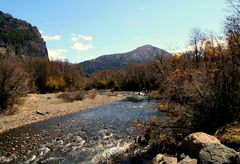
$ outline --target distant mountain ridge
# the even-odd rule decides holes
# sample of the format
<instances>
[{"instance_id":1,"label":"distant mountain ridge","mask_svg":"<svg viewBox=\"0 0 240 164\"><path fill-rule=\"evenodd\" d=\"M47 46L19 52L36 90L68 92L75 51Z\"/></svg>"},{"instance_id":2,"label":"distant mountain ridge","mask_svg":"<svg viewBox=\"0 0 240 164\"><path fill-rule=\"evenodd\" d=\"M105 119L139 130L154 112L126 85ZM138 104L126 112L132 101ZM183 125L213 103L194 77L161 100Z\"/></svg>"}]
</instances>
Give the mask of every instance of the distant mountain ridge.
<instances>
[{"instance_id":1,"label":"distant mountain ridge","mask_svg":"<svg viewBox=\"0 0 240 164\"><path fill-rule=\"evenodd\" d=\"M25 21L19 19L13 18L10 14L6 14L0 11L0 55L13 56L23 57L30 56L36 56L47 57L48 53L45 42L41 36L40 32L38 31L37 27L33 26Z\"/></svg>"},{"instance_id":2,"label":"distant mountain ridge","mask_svg":"<svg viewBox=\"0 0 240 164\"><path fill-rule=\"evenodd\" d=\"M108 55L104 55L92 60L82 62L82 63L79 64L83 67L85 73L88 74L90 74L99 71L108 69L119 68L129 65L133 64L142 63L149 61L154 61L152 60L156 59L156 55L170 56L170 53L162 49L155 47L151 45L145 45L140 47L139 47L136 49L129 52L124 53L112 54Z\"/></svg>"}]
</instances>

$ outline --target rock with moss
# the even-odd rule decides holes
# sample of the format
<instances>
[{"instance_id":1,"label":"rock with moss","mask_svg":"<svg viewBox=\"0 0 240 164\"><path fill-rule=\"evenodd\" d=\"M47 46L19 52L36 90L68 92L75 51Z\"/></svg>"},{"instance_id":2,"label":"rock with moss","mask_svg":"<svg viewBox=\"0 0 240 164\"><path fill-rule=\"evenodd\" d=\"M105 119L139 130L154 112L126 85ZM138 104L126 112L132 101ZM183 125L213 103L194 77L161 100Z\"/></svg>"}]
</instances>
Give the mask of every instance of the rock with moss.
<instances>
[{"instance_id":1,"label":"rock with moss","mask_svg":"<svg viewBox=\"0 0 240 164\"><path fill-rule=\"evenodd\" d=\"M236 150L236 151L240 151L240 124L239 122L236 122L229 124L220 129L216 132L216 136L220 139L221 143L223 143L223 144Z\"/></svg>"},{"instance_id":2,"label":"rock with moss","mask_svg":"<svg viewBox=\"0 0 240 164\"><path fill-rule=\"evenodd\" d=\"M233 149L227 147L221 144L210 144L203 148L199 153L199 163L204 164L212 163L225 164L240 163L240 161L238 153Z\"/></svg>"}]
</instances>

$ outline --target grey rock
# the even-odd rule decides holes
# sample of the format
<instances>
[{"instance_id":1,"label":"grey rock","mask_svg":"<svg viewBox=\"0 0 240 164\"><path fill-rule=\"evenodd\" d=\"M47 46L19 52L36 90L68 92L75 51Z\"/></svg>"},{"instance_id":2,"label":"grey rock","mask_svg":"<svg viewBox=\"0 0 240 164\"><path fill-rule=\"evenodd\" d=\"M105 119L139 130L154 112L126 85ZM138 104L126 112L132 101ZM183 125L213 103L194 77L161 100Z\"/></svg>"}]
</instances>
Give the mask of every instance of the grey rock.
<instances>
[{"instance_id":1,"label":"grey rock","mask_svg":"<svg viewBox=\"0 0 240 164\"><path fill-rule=\"evenodd\" d=\"M209 144L200 151L199 156L199 163L204 164L213 163L222 164L235 163L239 162L239 157L237 152L233 149L227 147L221 144Z\"/></svg>"},{"instance_id":2,"label":"grey rock","mask_svg":"<svg viewBox=\"0 0 240 164\"><path fill-rule=\"evenodd\" d=\"M186 156L183 152L180 156L180 159L184 159Z\"/></svg>"},{"instance_id":3,"label":"grey rock","mask_svg":"<svg viewBox=\"0 0 240 164\"><path fill-rule=\"evenodd\" d=\"M177 163L180 164L197 164L197 159L193 159L188 156L187 155L184 159Z\"/></svg>"}]
</instances>

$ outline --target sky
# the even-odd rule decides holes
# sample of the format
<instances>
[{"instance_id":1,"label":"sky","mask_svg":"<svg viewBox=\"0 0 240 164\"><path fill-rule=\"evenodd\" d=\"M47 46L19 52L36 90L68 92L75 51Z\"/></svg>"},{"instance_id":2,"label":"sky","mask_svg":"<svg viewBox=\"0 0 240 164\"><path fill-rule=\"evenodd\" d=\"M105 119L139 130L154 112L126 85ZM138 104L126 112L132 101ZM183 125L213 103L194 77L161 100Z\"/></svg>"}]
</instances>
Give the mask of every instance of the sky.
<instances>
[{"instance_id":1,"label":"sky","mask_svg":"<svg viewBox=\"0 0 240 164\"><path fill-rule=\"evenodd\" d=\"M227 10L226 0L10 0L0 0L0 11L11 14L12 16L26 21L37 27L45 41L48 49L49 56L53 59L67 60L72 63L77 63L83 61L92 59L102 55L125 52L129 51L141 46L148 44L170 51L174 51L185 48L189 44L191 29L195 27L199 27L204 31L209 32L213 32L219 35L223 34L223 26L225 18L228 15Z\"/></svg>"}]
</instances>

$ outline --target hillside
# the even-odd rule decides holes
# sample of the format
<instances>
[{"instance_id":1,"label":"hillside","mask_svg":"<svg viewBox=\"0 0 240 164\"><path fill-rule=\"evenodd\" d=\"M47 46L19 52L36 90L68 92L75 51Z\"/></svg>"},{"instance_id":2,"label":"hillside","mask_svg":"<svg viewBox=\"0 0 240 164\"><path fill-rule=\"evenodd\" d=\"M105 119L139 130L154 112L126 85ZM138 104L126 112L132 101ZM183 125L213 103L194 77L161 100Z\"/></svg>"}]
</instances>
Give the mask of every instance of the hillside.
<instances>
[{"instance_id":1,"label":"hillside","mask_svg":"<svg viewBox=\"0 0 240 164\"><path fill-rule=\"evenodd\" d=\"M143 63L145 62L154 60L157 54L158 55L169 56L170 54L166 51L150 45L145 45L129 52L123 53L114 54L108 55L104 55L92 60L86 61L79 64L84 68L84 72L87 74L89 74L106 69L119 68L129 65L139 63Z\"/></svg>"},{"instance_id":2,"label":"hillside","mask_svg":"<svg viewBox=\"0 0 240 164\"><path fill-rule=\"evenodd\" d=\"M37 27L33 26L25 21L14 18L9 14L6 14L0 11L0 55L15 56L23 57L30 56L48 56L48 54L46 46L44 41L41 36L40 32L38 31Z\"/></svg>"}]
</instances>

